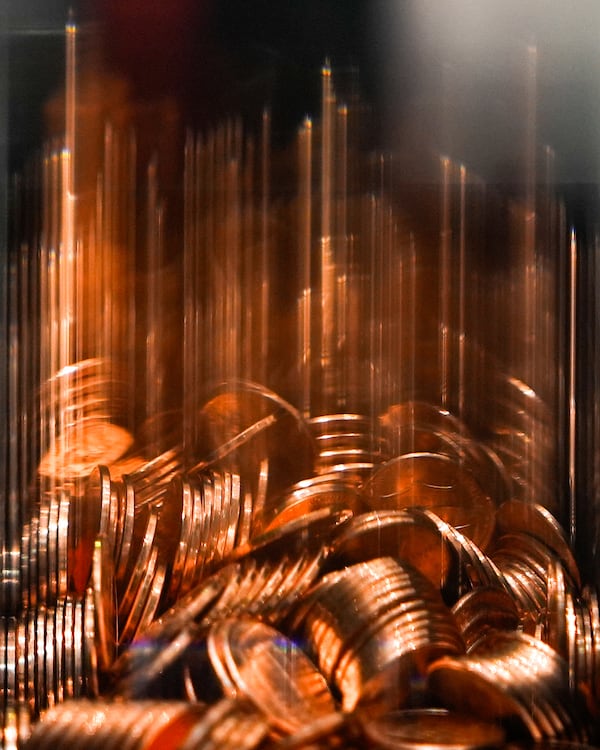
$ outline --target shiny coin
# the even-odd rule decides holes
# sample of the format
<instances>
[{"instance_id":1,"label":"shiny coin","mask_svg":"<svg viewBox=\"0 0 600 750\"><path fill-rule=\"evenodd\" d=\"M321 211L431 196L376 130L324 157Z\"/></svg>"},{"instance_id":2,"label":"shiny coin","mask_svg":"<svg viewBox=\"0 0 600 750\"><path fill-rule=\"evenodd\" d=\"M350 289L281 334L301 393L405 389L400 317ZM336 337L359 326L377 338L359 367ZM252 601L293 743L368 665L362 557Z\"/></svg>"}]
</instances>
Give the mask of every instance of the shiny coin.
<instances>
[{"instance_id":1,"label":"shiny coin","mask_svg":"<svg viewBox=\"0 0 600 750\"><path fill-rule=\"evenodd\" d=\"M116 656L117 628L117 620L116 597L113 560L105 540L98 538L95 543L93 554L91 584L93 595L93 604L95 621L96 647L99 670L104 671L109 670Z\"/></svg>"},{"instance_id":2,"label":"shiny coin","mask_svg":"<svg viewBox=\"0 0 600 750\"><path fill-rule=\"evenodd\" d=\"M324 474L300 481L286 491L280 499L270 507L265 509L263 522L266 530L276 528L321 508L329 508L335 511L344 511L348 510L358 514L363 508L363 502L360 494L354 482L344 480L341 474Z\"/></svg>"},{"instance_id":3,"label":"shiny coin","mask_svg":"<svg viewBox=\"0 0 600 750\"><path fill-rule=\"evenodd\" d=\"M478 587L461 597L452 608L452 612L464 639L468 650L489 630L517 630L520 624L520 616L514 600L506 590L495 587Z\"/></svg>"},{"instance_id":4,"label":"shiny coin","mask_svg":"<svg viewBox=\"0 0 600 750\"><path fill-rule=\"evenodd\" d=\"M230 619L214 624L208 636L208 651L210 660L219 676L224 675L224 685L233 685L235 694L242 695L263 712L269 723L284 733L293 733L312 721L335 712L335 702L323 677L304 653L280 632L260 622Z\"/></svg>"},{"instance_id":5,"label":"shiny coin","mask_svg":"<svg viewBox=\"0 0 600 750\"><path fill-rule=\"evenodd\" d=\"M558 556L562 564L575 583L580 587L580 573L564 531L554 516L544 506L534 503L527 503L512 499L500 505L496 513L496 521L499 531L504 534L520 532L529 534L542 542Z\"/></svg>"},{"instance_id":6,"label":"shiny coin","mask_svg":"<svg viewBox=\"0 0 600 750\"><path fill-rule=\"evenodd\" d=\"M239 559L250 554L258 558L263 559L284 554L303 551L307 549L312 550L323 547L328 548L332 540L342 527L353 515L350 511L336 511L327 507L311 512L302 517L268 530L252 538L248 544L237 548L232 554L232 559Z\"/></svg>"},{"instance_id":7,"label":"shiny coin","mask_svg":"<svg viewBox=\"0 0 600 750\"><path fill-rule=\"evenodd\" d=\"M449 570L450 557L447 545L436 525L428 518L400 510L381 510L368 513L352 518L335 538L332 544L333 563L337 560L346 564L352 564L377 557L396 557L408 563L425 575L435 585L442 588Z\"/></svg>"},{"instance_id":8,"label":"shiny coin","mask_svg":"<svg viewBox=\"0 0 600 750\"><path fill-rule=\"evenodd\" d=\"M451 525L459 529L482 549L488 544L494 529L494 505L490 497L485 494L472 475L457 463L446 456L429 453L414 453L400 456L384 464L364 486L363 491L367 502L372 509L403 509L412 507L429 508Z\"/></svg>"},{"instance_id":9,"label":"shiny coin","mask_svg":"<svg viewBox=\"0 0 600 750\"><path fill-rule=\"evenodd\" d=\"M108 465L118 460L129 449L133 442L133 436L124 428L106 421L96 420L88 420L77 424L71 431L57 438L56 442L40 461L38 472L41 476L64 480L85 479L99 463Z\"/></svg>"},{"instance_id":10,"label":"shiny coin","mask_svg":"<svg viewBox=\"0 0 600 750\"><path fill-rule=\"evenodd\" d=\"M297 410L278 395L259 385L243 380L222 385L218 391L201 409L199 419L205 452L192 471L198 471L218 463L223 467L244 477L252 477L258 483L263 462L267 461L267 498L275 497L299 480L311 475L314 457L314 442L306 424Z\"/></svg>"},{"instance_id":11,"label":"shiny coin","mask_svg":"<svg viewBox=\"0 0 600 750\"><path fill-rule=\"evenodd\" d=\"M399 433L405 430L409 430L416 425L421 425L447 433L462 435L469 435L469 430L463 422L447 410L435 404L423 401L409 401L398 404L392 405L381 418L382 425L393 433ZM412 450L421 450L417 448Z\"/></svg>"}]
</instances>

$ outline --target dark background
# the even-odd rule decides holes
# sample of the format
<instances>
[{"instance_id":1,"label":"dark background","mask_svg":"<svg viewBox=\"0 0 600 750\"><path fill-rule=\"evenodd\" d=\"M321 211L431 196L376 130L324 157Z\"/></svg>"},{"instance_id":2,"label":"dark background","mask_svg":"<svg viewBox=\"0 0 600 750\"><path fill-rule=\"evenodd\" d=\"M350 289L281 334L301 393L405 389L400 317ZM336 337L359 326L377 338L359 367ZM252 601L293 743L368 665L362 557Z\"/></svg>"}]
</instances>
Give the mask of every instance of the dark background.
<instances>
[{"instance_id":1,"label":"dark background","mask_svg":"<svg viewBox=\"0 0 600 750\"><path fill-rule=\"evenodd\" d=\"M519 179L520 151L524 130L524 89L527 85L526 46L536 45L536 131L539 145L549 144L556 153L557 180L562 183L596 183L600 158L600 98L598 94L600 55L596 39L600 26L600 6L592 0L581 0L575 5L536 0L475 3L468 0L313 0L252 0L77 0L8 0L3 26L9 31L3 42L7 56L3 113L8 115L8 138L11 167L20 165L25 154L42 139L44 131L43 104L63 83L63 29L70 7L81 26L95 24L106 69L128 81L135 100L146 101L166 96L176 98L188 123L199 128L231 111L252 118L266 105L272 107L275 139L284 142L305 113L318 112L319 69L327 57L336 69L359 68L361 96L373 107L375 135L381 144L396 149L422 147L445 150L490 181L507 182Z\"/></svg>"}]
</instances>

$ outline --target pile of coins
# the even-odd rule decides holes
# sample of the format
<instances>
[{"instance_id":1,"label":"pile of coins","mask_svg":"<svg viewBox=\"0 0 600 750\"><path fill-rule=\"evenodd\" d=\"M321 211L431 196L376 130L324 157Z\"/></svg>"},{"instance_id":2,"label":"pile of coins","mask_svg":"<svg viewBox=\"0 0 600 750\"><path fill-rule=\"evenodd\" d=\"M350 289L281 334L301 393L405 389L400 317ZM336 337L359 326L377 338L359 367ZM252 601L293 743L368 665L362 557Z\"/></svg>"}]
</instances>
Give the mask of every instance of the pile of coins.
<instances>
[{"instance_id":1,"label":"pile of coins","mask_svg":"<svg viewBox=\"0 0 600 750\"><path fill-rule=\"evenodd\" d=\"M19 607L1 619L3 747L49 747L214 748L421 748L435 731L435 745L472 748L558 740L584 744L593 740L600 707L600 620L597 592L583 582L562 528L546 508L514 498L509 474L491 447L475 439L460 420L431 404L408 403L395 406L379 419L337 414L307 420L277 395L251 382L222 385L197 416L203 442L190 446L179 442L151 456L145 436L125 446L115 457L113 444L84 481L65 466L54 478L40 472L23 532L18 575Z\"/></svg>"}]
</instances>

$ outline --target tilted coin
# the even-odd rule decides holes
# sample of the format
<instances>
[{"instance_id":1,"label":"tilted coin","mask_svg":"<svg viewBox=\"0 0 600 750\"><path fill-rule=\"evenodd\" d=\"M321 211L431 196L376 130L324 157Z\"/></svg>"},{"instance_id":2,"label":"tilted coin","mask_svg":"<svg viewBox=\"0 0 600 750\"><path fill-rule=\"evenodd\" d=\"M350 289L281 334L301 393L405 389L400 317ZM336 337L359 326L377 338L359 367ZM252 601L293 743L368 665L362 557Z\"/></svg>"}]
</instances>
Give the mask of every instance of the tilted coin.
<instances>
[{"instance_id":1,"label":"tilted coin","mask_svg":"<svg viewBox=\"0 0 600 750\"><path fill-rule=\"evenodd\" d=\"M248 543L237 548L232 554L232 559L238 560L247 555L252 555L258 559L263 559L288 553L315 549L324 547L328 549L335 535L352 516L351 511L336 511L328 507L310 512L302 517L268 530L252 538Z\"/></svg>"},{"instance_id":2,"label":"tilted coin","mask_svg":"<svg viewBox=\"0 0 600 750\"><path fill-rule=\"evenodd\" d=\"M253 750L261 744L268 732L268 725L259 713L250 705L242 701L224 698L208 708L192 729L185 741L181 745L178 750L196 750L196 748L210 748L222 750Z\"/></svg>"},{"instance_id":3,"label":"tilted coin","mask_svg":"<svg viewBox=\"0 0 600 750\"><path fill-rule=\"evenodd\" d=\"M314 442L306 424L297 409L276 394L262 386L246 381L234 381L223 384L203 406L198 417L202 441L200 459L190 473L218 464L222 467L246 477L252 477L258 483L262 461L268 461L267 478L267 498L279 495L285 489L301 479L311 475L314 457Z\"/></svg>"},{"instance_id":4,"label":"tilted coin","mask_svg":"<svg viewBox=\"0 0 600 750\"><path fill-rule=\"evenodd\" d=\"M435 695L450 708L471 712L480 718L491 719L512 716L517 717L535 740L545 737L552 737L579 727L585 736L584 721L579 698L570 691L567 665L554 649L537 639L523 633L490 632L479 641L467 657L444 657L429 667L429 684Z\"/></svg>"},{"instance_id":5,"label":"tilted coin","mask_svg":"<svg viewBox=\"0 0 600 750\"><path fill-rule=\"evenodd\" d=\"M208 635L208 651L211 662L220 675L226 675L225 680L234 690L235 694L242 695L264 713L268 721L278 730L285 733L293 733L311 721L336 711L335 703L325 680L302 650L278 631L260 622L244 619L231 619L215 623Z\"/></svg>"},{"instance_id":6,"label":"tilted coin","mask_svg":"<svg viewBox=\"0 0 600 750\"><path fill-rule=\"evenodd\" d=\"M527 503L514 499L506 502L499 506L496 512L496 522L500 533L526 532L542 542L558 556L565 569L577 585L581 586L579 570L564 531L554 516L542 505L535 503Z\"/></svg>"},{"instance_id":7,"label":"tilted coin","mask_svg":"<svg viewBox=\"0 0 600 750\"><path fill-rule=\"evenodd\" d=\"M461 420L446 409L436 404L423 401L412 400L390 406L380 419L383 426L393 434L400 434L404 431L409 431L416 425L422 425L428 428L438 430L443 433L469 436L469 429ZM413 451L426 450L419 448L413 448Z\"/></svg>"},{"instance_id":8,"label":"tilted coin","mask_svg":"<svg viewBox=\"0 0 600 750\"><path fill-rule=\"evenodd\" d=\"M429 518L400 510L380 510L356 516L350 520L335 538L332 544L333 563L337 559L348 565L375 557L397 557L413 566L426 576L434 585L442 587L449 572L450 558L446 543L439 530Z\"/></svg>"},{"instance_id":9,"label":"tilted coin","mask_svg":"<svg viewBox=\"0 0 600 750\"><path fill-rule=\"evenodd\" d=\"M467 652L489 629L496 630L517 630L520 624L520 619L518 610L514 600L506 590L495 587L484 587L476 588L462 596L452 607L452 612L467 646Z\"/></svg>"},{"instance_id":10,"label":"tilted coin","mask_svg":"<svg viewBox=\"0 0 600 750\"><path fill-rule=\"evenodd\" d=\"M146 518L147 522L141 548L135 562L135 566L124 593L120 599L118 609L119 621L122 622L127 618L132 608L140 586L146 575L149 562L153 554L157 557L158 553L154 545L155 536L158 519L157 512L149 512Z\"/></svg>"},{"instance_id":11,"label":"tilted coin","mask_svg":"<svg viewBox=\"0 0 600 750\"><path fill-rule=\"evenodd\" d=\"M491 498L485 494L472 475L459 464L446 456L430 453L414 453L400 456L384 464L365 485L363 491L367 502L373 510L386 509L429 508L451 525L459 529L482 549L488 544L494 529L494 504Z\"/></svg>"},{"instance_id":12,"label":"tilted coin","mask_svg":"<svg viewBox=\"0 0 600 750\"><path fill-rule=\"evenodd\" d=\"M94 465L88 474L84 496L71 503L69 560L70 564L71 580L78 593L82 593L87 585L91 571L94 546L96 539L101 536L108 540L115 537L111 522L114 512L113 505L116 499L112 489L110 470L105 465Z\"/></svg>"},{"instance_id":13,"label":"tilted coin","mask_svg":"<svg viewBox=\"0 0 600 750\"><path fill-rule=\"evenodd\" d=\"M265 508L263 516L264 530L272 529L299 518L320 508L330 508L335 511L343 511L348 510L358 514L363 508L363 502L360 494L354 482L346 480L340 474L324 474L302 480L291 487L270 507Z\"/></svg>"},{"instance_id":14,"label":"tilted coin","mask_svg":"<svg viewBox=\"0 0 600 750\"><path fill-rule=\"evenodd\" d=\"M109 670L116 656L117 628L117 608L113 560L105 540L100 537L96 540L93 553L91 582L93 595L96 639L96 646L99 670L104 671Z\"/></svg>"},{"instance_id":15,"label":"tilted coin","mask_svg":"<svg viewBox=\"0 0 600 750\"><path fill-rule=\"evenodd\" d=\"M128 431L118 425L102 420L88 420L79 423L68 432L58 436L55 443L42 458L38 467L38 473L42 476L62 480L85 479L99 463L108 465L116 461L127 452L133 442L133 437Z\"/></svg>"},{"instance_id":16,"label":"tilted coin","mask_svg":"<svg viewBox=\"0 0 600 750\"><path fill-rule=\"evenodd\" d=\"M138 585L135 590L132 601L119 636L119 645L122 646L133 641L139 628L143 616L146 603L151 591L154 579L157 572L161 567L158 554L158 549L153 547L148 558L146 566L143 569L143 573Z\"/></svg>"},{"instance_id":17,"label":"tilted coin","mask_svg":"<svg viewBox=\"0 0 600 750\"><path fill-rule=\"evenodd\" d=\"M554 560L549 563L547 575L547 596L546 619L545 625L547 642L560 653L566 659L568 651L568 643L567 624L565 619L566 601L568 590L562 565L558 560Z\"/></svg>"}]
</instances>

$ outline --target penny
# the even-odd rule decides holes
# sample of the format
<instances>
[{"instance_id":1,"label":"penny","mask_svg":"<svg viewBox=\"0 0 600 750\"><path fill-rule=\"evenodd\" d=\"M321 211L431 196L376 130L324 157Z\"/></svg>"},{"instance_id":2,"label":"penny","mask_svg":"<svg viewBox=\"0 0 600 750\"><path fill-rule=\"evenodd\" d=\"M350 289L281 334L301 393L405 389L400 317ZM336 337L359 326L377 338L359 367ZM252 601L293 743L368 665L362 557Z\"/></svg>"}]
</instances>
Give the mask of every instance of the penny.
<instances>
[{"instance_id":1,"label":"penny","mask_svg":"<svg viewBox=\"0 0 600 750\"><path fill-rule=\"evenodd\" d=\"M98 538L95 543L93 554L91 584L93 595L93 605L95 622L96 648L99 669L105 671L109 670L115 658L117 637L117 610L113 560L105 540Z\"/></svg>"},{"instance_id":2,"label":"penny","mask_svg":"<svg viewBox=\"0 0 600 750\"><path fill-rule=\"evenodd\" d=\"M446 542L433 522L427 517L419 516L400 510L380 510L353 517L335 538L332 544L333 563L337 559L347 564L352 564L376 557L397 557L421 571L434 585L442 587L449 572L450 557Z\"/></svg>"},{"instance_id":3,"label":"penny","mask_svg":"<svg viewBox=\"0 0 600 750\"><path fill-rule=\"evenodd\" d=\"M363 490L366 501L373 510L388 509L404 509L414 507L431 509L450 525L459 528L483 550L488 543L494 530L494 504L491 498L485 494L472 475L452 459L440 454L426 453L414 453L400 456L384 464L365 485Z\"/></svg>"},{"instance_id":4,"label":"penny","mask_svg":"<svg viewBox=\"0 0 600 750\"><path fill-rule=\"evenodd\" d=\"M478 587L461 597L452 608L452 612L465 641L468 650L485 634L488 629L501 630L515 630L519 627L520 621L518 609L513 599L506 590L495 587Z\"/></svg>"},{"instance_id":5,"label":"penny","mask_svg":"<svg viewBox=\"0 0 600 750\"><path fill-rule=\"evenodd\" d=\"M314 460L314 442L304 421L298 411L278 395L259 385L244 381L235 381L223 385L214 396L207 401L200 411L199 423L206 452L190 472L198 471L218 463L230 471L258 480L261 462L268 459L267 497L274 497L288 487L311 474Z\"/></svg>"},{"instance_id":6,"label":"penny","mask_svg":"<svg viewBox=\"0 0 600 750\"><path fill-rule=\"evenodd\" d=\"M220 675L227 673L235 692L242 695L264 713L268 721L282 732L293 733L317 718L336 712L335 703L325 680L306 656L294 643L278 631L257 621L241 619L222 621L214 624L208 636L208 651L211 662Z\"/></svg>"},{"instance_id":7,"label":"penny","mask_svg":"<svg viewBox=\"0 0 600 750\"><path fill-rule=\"evenodd\" d=\"M363 730L368 740L383 750L431 750L435 748L453 750L475 750L487 748L498 748L504 745L506 733L497 723L485 722L468 715L451 712L443 709L425 708L394 711L372 720L363 722Z\"/></svg>"},{"instance_id":8,"label":"penny","mask_svg":"<svg viewBox=\"0 0 600 750\"><path fill-rule=\"evenodd\" d=\"M44 477L50 477L61 480L85 479L99 463L108 465L117 461L129 449L133 442L133 437L127 430L115 424L100 420L89 420L80 422L68 433L58 436L56 442L42 458L38 467L38 473Z\"/></svg>"},{"instance_id":9,"label":"penny","mask_svg":"<svg viewBox=\"0 0 600 750\"><path fill-rule=\"evenodd\" d=\"M501 504L496 513L496 521L499 531L503 533L526 532L542 542L558 556L562 564L577 586L581 585L579 570L564 531L554 516L544 507L536 503L527 503L513 499Z\"/></svg>"},{"instance_id":10,"label":"penny","mask_svg":"<svg viewBox=\"0 0 600 750\"><path fill-rule=\"evenodd\" d=\"M264 530L270 530L302 517L307 514L322 508L330 508L335 511L344 511L349 510L357 514L363 509L363 502L360 493L353 482L343 480L339 474L323 474L300 481L287 490L273 507L265 509L263 518Z\"/></svg>"}]
</instances>

